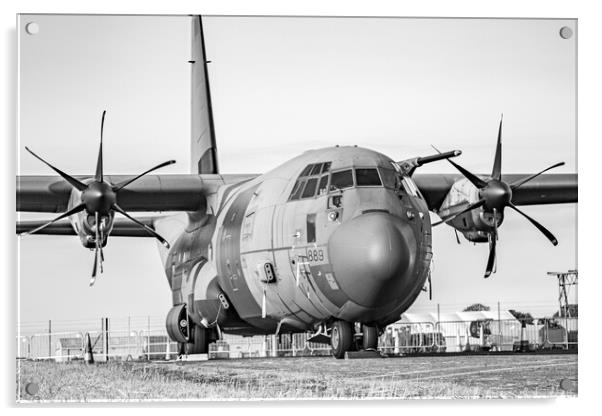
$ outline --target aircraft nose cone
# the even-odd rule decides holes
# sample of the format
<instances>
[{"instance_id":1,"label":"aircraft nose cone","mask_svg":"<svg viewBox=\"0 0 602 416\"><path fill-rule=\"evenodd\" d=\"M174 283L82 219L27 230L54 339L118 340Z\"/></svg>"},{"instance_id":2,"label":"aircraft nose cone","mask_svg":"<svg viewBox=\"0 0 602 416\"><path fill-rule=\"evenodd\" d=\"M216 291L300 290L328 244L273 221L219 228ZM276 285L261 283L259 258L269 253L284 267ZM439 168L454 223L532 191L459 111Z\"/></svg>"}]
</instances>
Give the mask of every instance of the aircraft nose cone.
<instances>
[{"instance_id":1,"label":"aircraft nose cone","mask_svg":"<svg viewBox=\"0 0 602 416\"><path fill-rule=\"evenodd\" d=\"M337 279L342 289L352 301L366 307L378 306L400 297L410 282L418 244L410 227L399 218L381 212L362 215L342 224L333 234L329 241L329 255Z\"/></svg>"}]
</instances>

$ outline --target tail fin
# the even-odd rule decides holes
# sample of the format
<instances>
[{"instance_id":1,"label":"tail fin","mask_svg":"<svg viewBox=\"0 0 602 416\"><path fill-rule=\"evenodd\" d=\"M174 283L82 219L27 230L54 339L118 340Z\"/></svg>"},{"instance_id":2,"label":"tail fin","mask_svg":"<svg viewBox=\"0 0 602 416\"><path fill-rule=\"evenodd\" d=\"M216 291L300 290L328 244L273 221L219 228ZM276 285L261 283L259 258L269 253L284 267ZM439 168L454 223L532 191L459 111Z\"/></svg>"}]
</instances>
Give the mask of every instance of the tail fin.
<instances>
[{"instance_id":1,"label":"tail fin","mask_svg":"<svg viewBox=\"0 0 602 416\"><path fill-rule=\"evenodd\" d=\"M215 134L208 76L207 65L201 16L193 16L191 31L192 36L191 67L191 166L193 173L215 174L219 172L218 167Z\"/></svg>"}]
</instances>

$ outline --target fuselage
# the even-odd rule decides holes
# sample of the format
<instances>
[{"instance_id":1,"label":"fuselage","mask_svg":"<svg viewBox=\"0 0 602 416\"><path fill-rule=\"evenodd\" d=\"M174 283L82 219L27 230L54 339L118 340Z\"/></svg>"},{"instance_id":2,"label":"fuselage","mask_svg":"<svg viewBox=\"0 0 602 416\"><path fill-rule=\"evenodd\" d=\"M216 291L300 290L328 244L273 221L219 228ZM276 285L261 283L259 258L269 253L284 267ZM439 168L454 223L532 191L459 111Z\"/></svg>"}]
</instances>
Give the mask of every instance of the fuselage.
<instances>
[{"instance_id":1,"label":"fuselage","mask_svg":"<svg viewBox=\"0 0 602 416\"><path fill-rule=\"evenodd\" d=\"M197 323L206 327L218 324L223 331L243 334L306 331L334 319L363 323L382 327L396 320L410 306L422 289L429 270L431 258L431 225L426 203L409 177L403 177L395 169L391 159L379 153L361 148L339 146L308 151L265 174L245 182L222 186L209 202L208 215L192 216L186 229L178 238L165 260L165 269L172 289L174 306L186 303L190 314Z\"/></svg>"}]
</instances>

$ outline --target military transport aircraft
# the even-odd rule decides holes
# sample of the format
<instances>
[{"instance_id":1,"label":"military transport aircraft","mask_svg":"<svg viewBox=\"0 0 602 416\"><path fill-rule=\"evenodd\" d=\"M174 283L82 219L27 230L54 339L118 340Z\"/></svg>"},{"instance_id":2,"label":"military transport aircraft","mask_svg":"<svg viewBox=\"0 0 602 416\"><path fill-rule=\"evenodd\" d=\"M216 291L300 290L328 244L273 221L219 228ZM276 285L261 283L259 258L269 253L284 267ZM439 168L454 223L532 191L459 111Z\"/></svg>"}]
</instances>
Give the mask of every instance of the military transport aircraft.
<instances>
[{"instance_id":1,"label":"military transport aircraft","mask_svg":"<svg viewBox=\"0 0 602 416\"><path fill-rule=\"evenodd\" d=\"M169 335L186 354L207 352L209 343L221 336L221 332L245 335L314 332L313 340L330 342L337 359L352 349L376 349L379 333L410 307L429 279L432 254L430 210L470 241L491 245L484 277L494 272L496 242L506 206L522 215L554 245L558 243L550 231L516 207L522 205L577 202L577 174L541 174L563 163L558 163L533 175L502 175L502 124L500 120L492 173L478 176L449 159L461 154L460 150L397 161L375 151L351 146L338 146L308 151L263 175L231 175L219 173L201 18L192 17L192 160L196 173L181 175L147 175L173 161L165 162L137 176L107 176L103 170L103 136L105 112L101 118L100 147L94 176L74 178L27 149L60 176L17 176L17 211L62 213L51 222L31 221L17 223L17 232L79 236L84 247L95 250L91 286L104 261L103 249L110 236L155 237L160 243L160 253L172 293L173 308L168 312L166 324ZM420 165L447 159L461 174L415 174ZM135 219L129 211L186 212L188 221L179 232L168 214Z\"/></svg>"}]
</instances>

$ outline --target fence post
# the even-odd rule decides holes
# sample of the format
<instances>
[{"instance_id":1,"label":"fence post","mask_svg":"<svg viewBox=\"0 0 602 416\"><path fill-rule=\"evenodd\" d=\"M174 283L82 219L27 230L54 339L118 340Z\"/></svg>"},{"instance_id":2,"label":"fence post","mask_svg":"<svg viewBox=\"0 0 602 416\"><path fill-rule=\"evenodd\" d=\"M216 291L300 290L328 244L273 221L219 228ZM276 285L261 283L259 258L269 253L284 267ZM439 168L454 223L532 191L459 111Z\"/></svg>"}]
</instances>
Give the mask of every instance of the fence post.
<instances>
[{"instance_id":1,"label":"fence post","mask_svg":"<svg viewBox=\"0 0 602 416\"><path fill-rule=\"evenodd\" d=\"M103 319L105 319L105 338L104 336L105 344L105 354L106 352L105 358L106 356L105 361L109 362L109 318L107 317Z\"/></svg>"},{"instance_id":2,"label":"fence post","mask_svg":"<svg viewBox=\"0 0 602 416\"><path fill-rule=\"evenodd\" d=\"M278 336L276 335L272 335L272 357L277 357L278 355L278 349L279 345L278 340Z\"/></svg>"},{"instance_id":3,"label":"fence post","mask_svg":"<svg viewBox=\"0 0 602 416\"><path fill-rule=\"evenodd\" d=\"M150 329L151 325L150 320L150 316L151 315L147 316L147 359L150 360Z\"/></svg>"},{"instance_id":4,"label":"fence post","mask_svg":"<svg viewBox=\"0 0 602 416\"><path fill-rule=\"evenodd\" d=\"M502 337L501 322L501 318L500 303L498 300L497 304L498 320L498 343L499 343L498 348L501 352L501 350L503 343Z\"/></svg>"},{"instance_id":5,"label":"fence post","mask_svg":"<svg viewBox=\"0 0 602 416\"><path fill-rule=\"evenodd\" d=\"M49 358L52 357L52 327L51 320L49 320L48 323L48 356Z\"/></svg>"}]
</instances>

